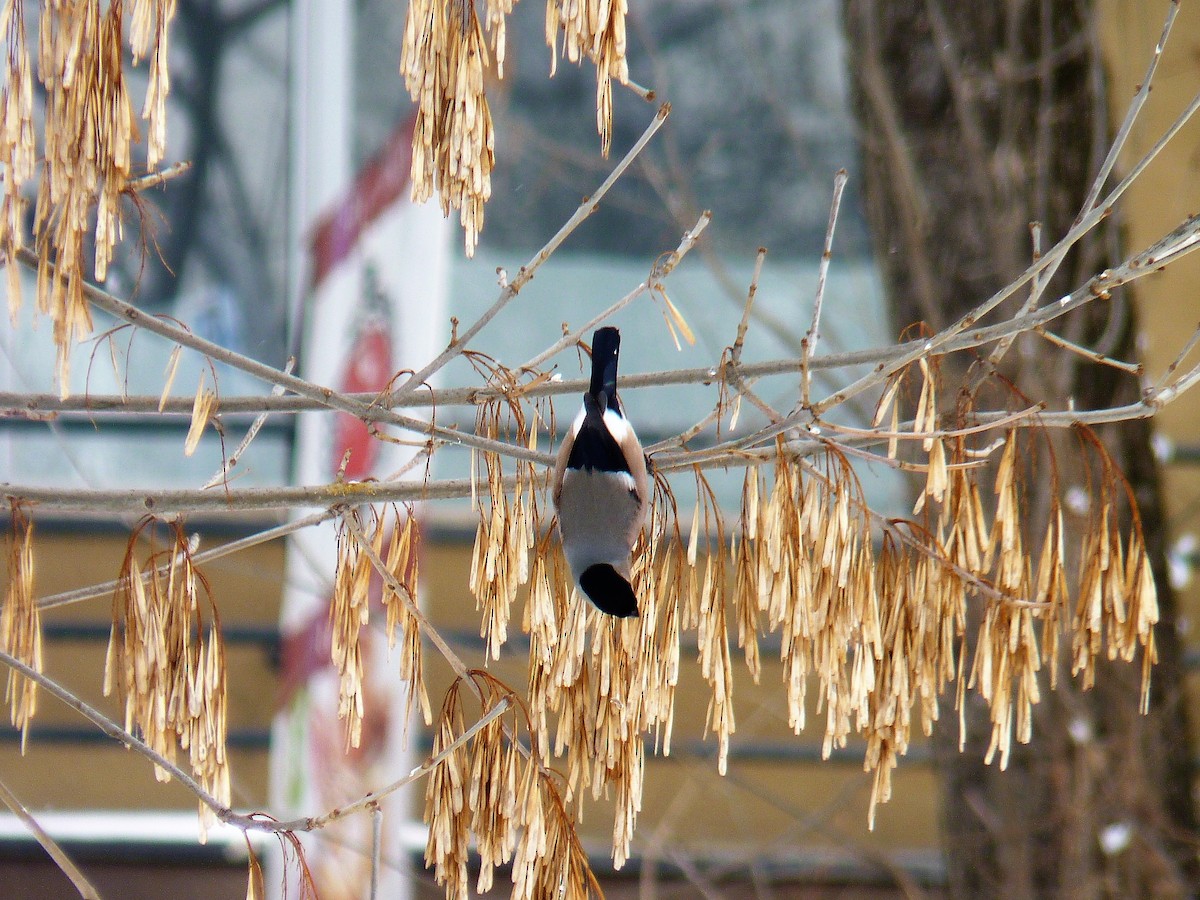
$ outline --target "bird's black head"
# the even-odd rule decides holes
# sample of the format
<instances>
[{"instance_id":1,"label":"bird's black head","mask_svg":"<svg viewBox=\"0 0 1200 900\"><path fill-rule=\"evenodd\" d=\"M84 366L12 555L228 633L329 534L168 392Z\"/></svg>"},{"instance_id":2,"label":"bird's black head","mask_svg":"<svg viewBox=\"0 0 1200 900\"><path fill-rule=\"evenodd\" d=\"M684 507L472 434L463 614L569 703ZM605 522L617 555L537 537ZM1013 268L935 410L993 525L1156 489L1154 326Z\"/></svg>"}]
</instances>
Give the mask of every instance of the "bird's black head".
<instances>
[{"instance_id":1,"label":"bird's black head","mask_svg":"<svg viewBox=\"0 0 1200 900\"><path fill-rule=\"evenodd\" d=\"M591 601L601 612L620 618L639 616L636 596L629 582L608 563L589 566L580 576L579 585Z\"/></svg>"}]
</instances>

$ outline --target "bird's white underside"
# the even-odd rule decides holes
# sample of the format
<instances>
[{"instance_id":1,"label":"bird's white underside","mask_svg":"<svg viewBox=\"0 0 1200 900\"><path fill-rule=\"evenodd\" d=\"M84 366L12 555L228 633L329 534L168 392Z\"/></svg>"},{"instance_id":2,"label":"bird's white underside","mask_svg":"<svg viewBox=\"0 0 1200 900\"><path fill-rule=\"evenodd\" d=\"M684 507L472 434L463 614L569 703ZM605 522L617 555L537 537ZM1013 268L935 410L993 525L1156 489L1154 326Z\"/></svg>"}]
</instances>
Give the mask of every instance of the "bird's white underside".
<instances>
[{"instance_id":1,"label":"bird's white underside","mask_svg":"<svg viewBox=\"0 0 1200 900\"><path fill-rule=\"evenodd\" d=\"M644 521L644 507L634 492L635 482L629 473L569 468L564 474L559 501L559 526L564 552L575 579L591 565L608 563L628 579L630 570L630 552Z\"/></svg>"}]
</instances>

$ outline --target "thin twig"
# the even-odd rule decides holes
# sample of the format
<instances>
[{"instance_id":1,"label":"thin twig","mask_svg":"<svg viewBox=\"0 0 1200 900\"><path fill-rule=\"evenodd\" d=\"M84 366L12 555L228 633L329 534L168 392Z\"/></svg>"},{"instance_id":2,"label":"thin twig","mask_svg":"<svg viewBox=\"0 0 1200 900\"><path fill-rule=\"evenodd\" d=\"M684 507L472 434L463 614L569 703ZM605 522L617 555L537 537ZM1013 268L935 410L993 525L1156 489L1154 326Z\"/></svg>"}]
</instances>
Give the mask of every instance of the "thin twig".
<instances>
[{"instance_id":1,"label":"thin twig","mask_svg":"<svg viewBox=\"0 0 1200 900\"><path fill-rule=\"evenodd\" d=\"M988 377L991 371L995 370L1009 350L1017 335L1015 332L999 340L989 356L989 368L980 373L979 380ZM1038 273L1032 279L1030 293L1020 308L1018 316L1025 316L1035 308L1044 290L1043 286L1045 279L1044 274ZM1041 247L1042 227L1041 222L1030 222L1032 253L1032 260L1035 264L1041 258Z\"/></svg>"},{"instance_id":2,"label":"thin twig","mask_svg":"<svg viewBox=\"0 0 1200 900\"><path fill-rule=\"evenodd\" d=\"M1155 409L1159 409L1178 398L1182 394L1195 386L1200 379L1200 362L1185 374L1169 385L1146 396L1146 402L1153 405Z\"/></svg>"},{"instance_id":3,"label":"thin twig","mask_svg":"<svg viewBox=\"0 0 1200 900\"><path fill-rule=\"evenodd\" d=\"M0 483L0 510L25 501L42 510L68 510L113 513L118 512L165 517L178 514L327 507L335 504L356 505L367 503L450 499L470 496L471 479L454 479L441 481L415 482L343 482L295 487L233 488L219 492L195 489L77 489ZM506 487L516 482L505 481Z\"/></svg>"},{"instance_id":4,"label":"thin twig","mask_svg":"<svg viewBox=\"0 0 1200 900\"><path fill-rule=\"evenodd\" d=\"M340 508L332 508L290 521L192 555L192 564L199 565L281 538L331 519L340 514ZM38 601L38 608L42 611L112 594L123 582L118 579L51 595ZM388 482L400 479L425 461L429 451L422 451L382 481ZM145 583L156 577L164 577L170 572L171 562L165 562L157 570L147 569L141 575Z\"/></svg>"},{"instance_id":5,"label":"thin twig","mask_svg":"<svg viewBox=\"0 0 1200 900\"><path fill-rule=\"evenodd\" d=\"M129 179L125 185L126 189L140 192L159 185L186 173L192 168L192 161L181 161L159 171L136 178Z\"/></svg>"},{"instance_id":6,"label":"thin twig","mask_svg":"<svg viewBox=\"0 0 1200 900\"><path fill-rule=\"evenodd\" d=\"M426 776L458 749L470 742L476 734L510 709L513 703L509 697L502 697L498 702L449 745L404 776L376 791L369 792L355 802L337 808L321 816L277 823L273 830L286 831L312 831L321 829L338 820L377 806L382 799Z\"/></svg>"},{"instance_id":7,"label":"thin twig","mask_svg":"<svg viewBox=\"0 0 1200 900\"><path fill-rule=\"evenodd\" d=\"M818 274L811 325L802 343L802 374L801 378L802 406L809 407L810 399L811 375L809 369L809 364L818 346L820 335L820 322L828 272L832 254L832 244L841 202L848 177L847 171L843 167L835 174L833 194Z\"/></svg>"},{"instance_id":8,"label":"thin twig","mask_svg":"<svg viewBox=\"0 0 1200 900\"><path fill-rule=\"evenodd\" d=\"M903 426L910 423L901 423L901 430L896 431L889 429L867 429L836 423L821 421L820 429L839 432L853 437L877 439L884 441L894 439L922 441L939 437L946 438L964 437L1015 426L1032 417L1041 415L1044 410L1044 404L1038 404L1033 406L995 418L990 418L984 423L968 426L943 428L933 432L913 431L910 426L906 431Z\"/></svg>"},{"instance_id":9,"label":"thin twig","mask_svg":"<svg viewBox=\"0 0 1200 900\"><path fill-rule=\"evenodd\" d=\"M890 366L859 379L814 406L811 414L818 415L831 406L843 403L869 389L893 374L914 363L924 354L945 352L952 341L1030 282L1036 274L1042 274L1047 280L1073 246L1110 214L1114 204L1140 176L1158 154L1200 109L1199 92L1155 144L1099 204L1082 215L1063 238L1039 260L997 292L929 340L918 350L893 362ZM791 418L798 422L806 416L805 410L798 410ZM1185 253L1194 248L1194 244L1180 249Z\"/></svg>"},{"instance_id":10,"label":"thin twig","mask_svg":"<svg viewBox=\"0 0 1200 900\"><path fill-rule=\"evenodd\" d=\"M520 370L534 370L567 347L573 346L599 324L630 304L635 299L669 275L695 245L700 236L711 221L711 212L705 211L689 231L684 234L676 250L660 258L653 267L650 277L609 307L590 319L582 326L566 334L549 347L522 365ZM622 386L626 383L623 377Z\"/></svg>"},{"instance_id":11,"label":"thin twig","mask_svg":"<svg viewBox=\"0 0 1200 900\"><path fill-rule=\"evenodd\" d=\"M102 732L143 756L174 778L223 820L231 811L210 794L188 773L159 753L142 740L118 725L98 710L78 697L64 686L6 652L0 649L0 662L36 683L42 689L96 725Z\"/></svg>"},{"instance_id":12,"label":"thin twig","mask_svg":"<svg viewBox=\"0 0 1200 900\"><path fill-rule=\"evenodd\" d=\"M646 102L653 102L656 98L656 90L646 88L631 80L625 80L620 82L624 87Z\"/></svg>"},{"instance_id":13,"label":"thin twig","mask_svg":"<svg viewBox=\"0 0 1200 900\"><path fill-rule=\"evenodd\" d=\"M670 104L663 104L644 132L595 192L583 201L572 216L540 250L518 272L515 278L503 287L499 297L475 322L462 332L436 357L425 366L416 372L392 393L393 403L421 390L429 379L465 349L468 343L505 307L512 301L540 267L581 223L598 209L600 201L634 161L665 122L670 112Z\"/></svg>"},{"instance_id":14,"label":"thin twig","mask_svg":"<svg viewBox=\"0 0 1200 900\"><path fill-rule=\"evenodd\" d=\"M1145 75L1126 111L1121 124L1097 173L1093 180L1073 226L1072 231L1098 210L1100 193L1112 172L1144 104L1149 96L1157 69L1179 10L1179 3L1175 0L1169 8L1159 40L1156 45ZM1042 292L1054 276L1065 257L1062 253L1035 276L1026 306L1031 309L1040 299ZM1162 139L1117 187L1123 192L1122 184L1127 187L1166 143ZM1194 108L1189 108L1168 131L1172 134L1195 112ZM1116 190L1106 199L1103 209L1106 214L1120 194Z\"/></svg>"},{"instance_id":15,"label":"thin twig","mask_svg":"<svg viewBox=\"0 0 1200 900\"><path fill-rule=\"evenodd\" d=\"M735 340L731 348L730 359L735 366L740 366L744 343L756 295L767 252L766 247L760 247L757 252L741 320L740 321L735 336Z\"/></svg>"},{"instance_id":16,"label":"thin twig","mask_svg":"<svg viewBox=\"0 0 1200 900\"><path fill-rule=\"evenodd\" d=\"M371 864L369 897L373 900L377 900L378 895L379 879L382 845L382 835L383 809L376 804L371 807L372 823Z\"/></svg>"},{"instance_id":17,"label":"thin twig","mask_svg":"<svg viewBox=\"0 0 1200 900\"><path fill-rule=\"evenodd\" d=\"M668 447L677 447L686 449L686 444L719 419L722 414L722 409L719 402L701 419L675 437L663 439L645 448L648 454L654 454Z\"/></svg>"},{"instance_id":18,"label":"thin twig","mask_svg":"<svg viewBox=\"0 0 1200 900\"><path fill-rule=\"evenodd\" d=\"M1194 215L1189 217L1177 227L1156 241L1150 246L1130 259L1128 265L1134 269L1151 268L1157 271L1180 256L1192 251L1200 240L1200 217Z\"/></svg>"},{"instance_id":19,"label":"thin twig","mask_svg":"<svg viewBox=\"0 0 1200 900\"><path fill-rule=\"evenodd\" d=\"M202 486L206 488L211 488L224 482L232 468L236 466L253 440L257 435L270 415L269 411L263 411L257 416L234 452L228 459L224 461L219 471ZM285 374L291 374L295 365L295 357L290 357L283 370ZM285 389L280 385L274 385L270 394L277 397L284 395Z\"/></svg>"},{"instance_id":20,"label":"thin twig","mask_svg":"<svg viewBox=\"0 0 1200 900\"><path fill-rule=\"evenodd\" d=\"M1152 389L1155 394L1161 392L1181 365L1183 361L1192 351L1200 341L1200 324L1198 324L1186 343L1169 365Z\"/></svg>"},{"instance_id":21,"label":"thin twig","mask_svg":"<svg viewBox=\"0 0 1200 900\"><path fill-rule=\"evenodd\" d=\"M1035 333L1054 345L1083 357L1095 363L1111 367L1136 376L1142 374L1143 366L1138 363L1131 363L1116 359L1077 344L1059 336L1047 330L1039 328L1035 329Z\"/></svg>"},{"instance_id":22,"label":"thin twig","mask_svg":"<svg viewBox=\"0 0 1200 900\"><path fill-rule=\"evenodd\" d=\"M1196 249L1200 242L1200 216L1192 216L1170 233L1077 290L1066 298L1042 306L1032 312L945 339L939 336L936 352L947 353L970 349L1001 340L1012 333L1036 329L1092 300L1095 291L1109 290L1152 273L1166 252L1173 258ZM12 416L44 417L62 413L157 413L160 401L157 395L73 395L62 399L57 393L0 392L0 412ZM885 346L818 356L808 361L810 371L875 366L875 374L894 371L934 348L931 340L921 339ZM213 415L269 411L287 414L331 408L327 401L307 396L281 396L260 395L219 398ZM478 405L503 393L492 387L461 387L431 390L403 398L390 397L388 403L400 407ZM715 378L715 367L667 370L622 376L622 389L712 382ZM755 377L801 372L803 363L795 357L742 364L744 376ZM580 393L588 387L585 378L545 382L527 390L525 396L538 397ZM389 409L371 402L379 400L378 392L337 395L364 406L356 415L367 422L386 421ZM162 410L173 415L191 415L192 398L168 398ZM524 365L529 368L571 344L567 339ZM425 431L429 423L413 419ZM1043 274L1035 265L1031 278ZM646 289L641 285L628 298Z\"/></svg>"},{"instance_id":23,"label":"thin twig","mask_svg":"<svg viewBox=\"0 0 1200 900\"><path fill-rule=\"evenodd\" d=\"M202 551L192 556L193 565L210 561L281 538L308 527L336 517L338 510L326 510L261 531L238 540L228 542L208 550ZM112 594L123 582L118 579L47 596L38 601L38 608L43 611ZM164 577L169 571L171 563L167 561L157 570L147 570L141 574L146 581L154 577Z\"/></svg>"},{"instance_id":24,"label":"thin twig","mask_svg":"<svg viewBox=\"0 0 1200 900\"><path fill-rule=\"evenodd\" d=\"M1082 207L1080 217L1086 211L1095 207L1104 185L1115 166L1141 110L1150 94L1156 72L1180 8L1178 0L1171 1L1159 39L1155 47L1145 75L1127 109L1122 122L1113 139L1108 152L1089 190Z\"/></svg>"},{"instance_id":25,"label":"thin twig","mask_svg":"<svg viewBox=\"0 0 1200 900\"><path fill-rule=\"evenodd\" d=\"M745 398L766 417L769 422L776 423L782 421L783 415L752 390L752 386L755 382L745 380L735 368L728 373L729 382L734 388L738 398ZM731 422L737 419L736 413L731 418Z\"/></svg>"},{"instance_id":26,"label":"thin twig","mask_svg":"<svg viewBox=\"0 0 1200 900\"><path fill-rule=\"evenodd\" d=\"M870 374L861 377L849 386L815 404L809 409L800 408L780 422L768 426L752 434L715 445L706 451L715 455L727 450L740 451L765 442L807 420L811 423L816 421L828 410L885 382L895 374L926 355L985 345L1015 331L1036 328L1098 298L1106 298L1111 290L1145 276L1154 270L1147 260L1155 258L1144 251L1127 259L1125 263L1100 273L1070 294L1041 307L1028 315L985 327L974 326L968 333L961 330L970 317L965 317L954 325L929 339L905 343L906 351L886 362L878 362ZM1180 254L1200 249L1200 240L1179 242L1169 236L1154 245L1180 246ZM1189 227L1200 229L1200 216L1194 216L1170 234L1186 233ZM987 305L1011 295L1003 291L989 300ZM1122 407L1123 411L1110 421L1119 421L1129 407ZM1092 411L1106 421L1104 410ZM1142 409L1132 417L1140 418L1146 414ZM1039 271L1035 266L1026 272L1030 274ZM948 332L960 329L952 338ZM1050 252L1060 253L1061 245Z\"/></svg>"},{"instance_id":27,"label":"thin twig","mask_svg":"<svg viewBox=\"0 0 1200 900\"><path fill-rule=\"evenodd\" d=\"M132 325L143 328L203 354L214 362L219 362L318 402L324 407L344 411L366 421L376 421L419 433L437 435L448 442L499 452L545 464L553 462L549 456L514 445L509 453L504 444L474 434L456 431L419 419L399 414L375 402L363 402L265 364L201 337L160 317L148 315L130 304L87 282L81 286L85 298L95 306ZM32 251L22 248L17 251L17 258L23 264L36 269L39 264L38 257ZM52 268L52 277L59 277L58 272Z\"/></svg>"},{"instance_id":28,"label":"thin twig","mask_svg":"<svg viewBox=\"0 0 1200 900\"><path fill-rule=\"evenodd\" d=\"M388 588L403 601L408 611L415 619L422 637L428 639L439 651L458 677L468 681L468 668L431 623L409 592L398 580L375 550L357 518L352 515L347 515L342 518L346 527L353 536L360 549L367 557Z\"/></svg>"},{"instance_id":29,"label":"thin twig","mask_svg":"<svg viewBox=\"0 0 1200 900\"><path fill-rule=\"evenodd\" d=\"M808 412L800 410L751 434L720 443L703 452L706 465L716 465L726 457L733 464L750 449L765 444L798 423L806 414L814 420L828 409L877 384L925 354L982 346L1017 330L1038 328L1122 285L1156 271L1157 253L1171 253L1172 259L1200 248L1200 241L1191 238L1200 228L1200 216L1194 216L1143 252L1098 275L1066 297L1043 306L1028 315L950 336L949 332L964 325L966 318L930 340L910 342L893 348L838 355L840 365L879 359L871 373L818 403ZM326 507L341 502L460 497L469 494L469 481L432 482L420 487L355 483L294 488L245 489L201 496L189 491L54 491L47 488L0 486L9 506L23 498L42 501L45 507L84 510L161 513L165 507L174 511L264 509L293 505ZM1190 378L1140 403L1108 410L1068 411L1069 422L1106 422L1148 417L1194 384ZM551 454L531 452L527 447L459 433L412 419L413 426L454 435L454 442L485 446L506 456L548 464ZM621 383L626 388L660 384L719 381L715 369L696 369L627 377ZM801 364L795 359L744 367L744 374L770 374L798 370ZM358 412L365 418L386 420L387 410L359 405ZM574 385L544 385L530 395L543 390L584 389L582 379ZM174 337L190 340L190 334L175 329ZM661 460L668 468L689 463ZM819 356L810 363L813 368L827 361ZM319 398L324 402L339 395L327 392ZM1034 265L1029 271L1030 277L1042 271ZM1043 415L1042 424L1054 424L1052 419ZM283 373L262 367L282 379ZM1055 248L1042 261L1061 250Z\"/></svg>"},{"instance_id":30,"label":"thin twig","mask_svg":"<svg viewBox=\"0 0 1200 900\"><path fill-rule=\"evenodd\" d=\"M763 267L767 249L759 247L749 285L741 319L735 333L735 340L730 348L728 357L722 364L719 374L725 382L736 390L735 410L731 418L731 430L736 420L741 398L747 399L774 424L784 417L751 389L752 381L746 380L741 369L741 358ZM714 409L714 418L721 416L724 401L722 397ZM678 442L681 447L687 440L681 435Z\"/></svg>"},{"instance_id":31,"label":"thin twig","mask_svg":"<svg viewBox=\"0 0 1200 900\"><path fill-rule=\"evenodd\" d=\"M84 900L100 900L100 894L74 862L11 791L4 782L0 780L0 799L26 827L59 868L69 879Z\"/></svg>"},{"instance_id":32,"label":"thin twig","mask_svg":"<svg viewBox=\"0 0 1200 900\"><path fill-rule=\"evenodd\" d=\"M45 509L115 513L146 513L223 511L323 506L334 504L463 498L471 496L471 478L419 483L354 482L284 488L231 489L220 494L196 490L163 491L134 489L97 490L56 488L0 483L0 509L24 503ZM745 437L728 441L697 451L664 451L655 455L655 466L663 471L699 466L703 468L752 465L770 457L769 441L789 428L787 417ZM1125 406L1085 411L1040 412L1037 425L1049 427L1071 427L1076 424L1103 424L1151 417L1198 382L1200 375L1194 370L1170 387ZM1007 411L976 415L980 422L1012 416ZM503 480L505 490L515 485L515 476Z\"/></svg>"},{"instance_id":33,"label":"thin twig","mask_svg":"<svg viewBox=\"0 0 1200 900\"><path fill-rule=\"evenodd\" d=\"M384 797L425 776L496 718L506 712L511 702L508 698L501 698L497 704L441 752L393 783L378 791L370 792L351 804L336 808L323 815L286 821L278 821L261 813L241 814L224 805L209 793L188 773L59 683L0 649L0 662L37 683L41 688L97 726L102 732L139 754L166 772L213 812L219 821L240 829L276 833L318 830L333 822L371 807Z\"/></svg>"}]
</instances>

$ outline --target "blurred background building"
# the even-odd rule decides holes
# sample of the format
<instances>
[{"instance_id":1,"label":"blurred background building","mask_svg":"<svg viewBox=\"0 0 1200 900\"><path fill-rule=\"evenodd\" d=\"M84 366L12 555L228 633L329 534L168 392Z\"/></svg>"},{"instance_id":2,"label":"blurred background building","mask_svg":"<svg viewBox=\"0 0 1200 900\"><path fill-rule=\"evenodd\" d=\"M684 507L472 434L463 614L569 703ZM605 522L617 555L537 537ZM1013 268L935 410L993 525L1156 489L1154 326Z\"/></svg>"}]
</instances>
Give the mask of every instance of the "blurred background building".
<instances>
[{"instance_id":1,"label":"blurred background building","mask_svg":"<svg viewBox=\"0 0 1200 900\"><path fill-rule=\"evenodd\" d=\"M621 312L624 373L714 364L735 334L758 246L770 248L745 359L793 356L808 324L835 171L851 171L827 290L823 349L853 350L892 340L855 190L856 149L838 1L671 0L631 6L630 76L673 104L672 119L652 149L474 347L511 366L521 363L633 287L706 208L715 214L704 243L667 283L698 341L677 351L649 298ZM360 0L347 20L343 179L306 217L297 212L297 175L306 163L295 140L304 97L295 86L320 61L303 58L301 35L313 6L284 0L179 0L173 37L170 153L193 168L155 196L151 214L131 226L106 287L149 311L173 315L203 335L276 366L302 350L316 212L335 205L411 114L397 71L404 12L391 0ZM726 777L716 775L715 745L701 738L708 695L694 666L682 675L672 757L650 760L634 858L620 873L609 865L610 811L587 809L584 839L610 896L842 897L938 896L942 886L934 781L924 747L912 748L873 832L865 830L870 781L856 743L822 763L820 723L794 737L768 640L760 686L735 668L738 724ZM21 758L18 731L0 727L2 776L111 896L188 898L245 895L245 844L237 834L196 845L194 799L60 706L44 700ZM593 71L561 62L552 80L540 7L520 3L510 20L505 81L488 85L498 137L493 193L481 246L469 261L450 230L443 341L450 316L469 323L495 297L498 267L514 272L561 224L611 167L597 153ZM40 421L0 416L0 481L95 487L200 485L220 468L223 447L211 429L192 458L181 456L188 419L109 422L99 413ZM285 590L285 547L278 541L207 565L230 653L230 741L237 808L268 808L271 724L280 694L280 607ZM466 501L424 506L422 576L430 617L470 665L485 665L478 618L467 584L475 517ZM115 577L132 522L37 516L38 594L48 596ZM1194 622L1197 606L1191 579L1200 494L1195 399L1172 406L1160 419L1177 551L1173 564ZM99 693L109 626L109 603L99 598L46 614L47 670L89 701L118 714ZM75 392L159 394L172 348L146 335L112 337L118 375L102 342L80 346L74 367ZM1125 222L1131 245L1141 246L1195 210L1196 140L1180 140L1137 190ZM1117 114L1144 70L1162 19L1129 0L1100 4ZM1197 316L1189 259L1139 290L1150 370L1161 370L1174 345L1158 337L1194 327ZM1200 16L1186 11L1136 141L1147 146L1196 88ZM0 391L54 391L51 341L26 304L22 322L0 333ZM0 881L13 897L57 896L69 886L16 821L0 816ZM645 444L681 432L711 409L711 390L632 391L623 398ZM276 415L237 468L238 486L286 484L296 476L296 422ZM187 522L206 548L271 526L277 517L222 515ZM391 865L411 876L414 897L438 896L422 866L420 827L412 827L387 851ZM614 159L641 133L654 108L617 91ZM876 508L903 513L905 488L891 473L862 469ZM511 685L525 685L525 645L518 633L492 671ZM214 370L223 397L266 390L220 365ZM207 366L185 354L174 391L190 397ZM469 460L446 450L434 467L438 476L462 477ZM427 680L435 706L451 676L431 655ZM473 428L474 410L439 410L439 420ZM716 479L721 502L733 510L741 482ZM476 383L463 363L443 374L447 385ZM223 425L236 441L249 421L227 416ZM575 377L575 359L563 356L559 372ZM423 757L430 739L420 733L412 752Z\"/></svg>"}]
</instances>

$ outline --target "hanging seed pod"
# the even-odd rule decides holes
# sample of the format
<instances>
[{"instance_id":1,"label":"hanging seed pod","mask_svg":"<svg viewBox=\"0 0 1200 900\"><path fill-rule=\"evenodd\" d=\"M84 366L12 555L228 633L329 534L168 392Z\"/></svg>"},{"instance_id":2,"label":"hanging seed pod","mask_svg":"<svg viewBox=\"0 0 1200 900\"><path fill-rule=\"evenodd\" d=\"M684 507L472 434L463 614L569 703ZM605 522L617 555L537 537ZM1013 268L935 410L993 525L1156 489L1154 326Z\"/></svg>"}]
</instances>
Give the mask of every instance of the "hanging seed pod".
<instances>
[{"instance_id":1,"label":"hanging seed pod","mask_svg":"<svg viewBox=\"0 0 1200 900\"><path fill-rule=\"evenodd\" d=\"M492 120L484 89L484 72L490 58L473 2L420 0L408 6L400 69L417 109L411 168L413 201L420 203L428 199L436 188L445 215L452 209L459 210L467 257L473 256L484 221L484 207L490 197L495 148ZM500 66L503 61L503 17L497 27L494 18L503 6L492 3L488 8Z\"/></svg>"},{"instance_id":2,"label":"hanging seed pod","mask_svg":"<svg viewBox=\"0 0 1200 900\"><path fill-rule=\"evenodd\" d=\"M0 613L0 648L37 672L41 672L43 664L43 646L40 615L34 590L33 524L18 505L13 505L8 545L8 587ZM20 673L10 670L7 678L6 699L10 707L10 721L21 733L21 752L25 752L29 726L37 710L37 684Z\"/></svg>"},{"instance_id":3,"label":"hanging seed pod","mask_svg":"<svg viewBox=\"0 0 1200 900\"><path fill-rule=\"evenodd\" d=\"M105 695L117 691L125 700L125 729L139 728L147 744L173 763L180 748L187 751L192 774L211 795L227 806L230 801L230 779L226 745L227 728L226 659L217 613L206 578L193 562L191 545L178 520L166 526L171 545L159 550L154 528L162 524L151 518L144 519L131 535L113 599L113 615L104 678ZM215 822L215 814L203 802L199 806L202 832ZM148 536L152 552L141 562L135 552L140 539ZM158 780L169 780L169 773L156 767Z\"/></svg>"}]
</instances>

